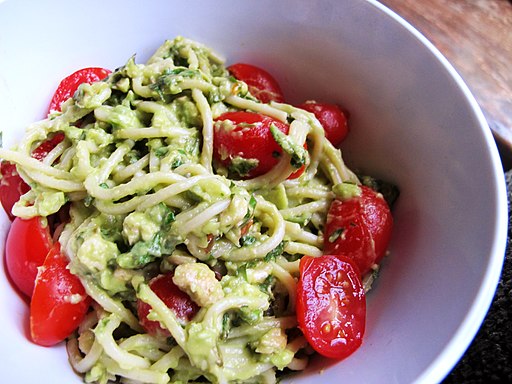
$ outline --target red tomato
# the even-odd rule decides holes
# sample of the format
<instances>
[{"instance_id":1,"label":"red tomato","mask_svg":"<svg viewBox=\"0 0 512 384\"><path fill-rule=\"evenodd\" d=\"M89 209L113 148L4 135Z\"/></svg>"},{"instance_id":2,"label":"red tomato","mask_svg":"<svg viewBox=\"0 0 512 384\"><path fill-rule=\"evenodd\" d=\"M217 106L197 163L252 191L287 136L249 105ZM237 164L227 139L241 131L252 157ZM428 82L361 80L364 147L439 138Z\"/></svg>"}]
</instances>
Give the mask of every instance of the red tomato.
<instances>
[{"instance_id":1,"label":"red tomato","mask_svg":"<svg viewBox=\"0 0 512 384\"><path fill-rule=\"evenodd\" d=\"M296 312L299 326L309 343L318 353L329 358L342 359L350 355L361 345L365 329L366 303L364 289L357 268L350 259L335 255L324 255L319 257L304 256L300 261L300 277L297 287Z\"/></svg>"},{"instance_id":2,"label":"red tomato","mask_svg":"<svg viewBox=\"0 0 512 384\"><path fill-rule=\"evenodd\" d=\"M392 231L393 221L389 206L381 195L366 186L361 186L361 196L342 201L337 199L333 201L328 212L324 240L324 254L347 254L353 259L363 275L369 271L373 265L381 260L387 249Z\"/></svg>"},{"instance_id":3,"label":"red tomato","mask_svg":"<svg viewBox=\"0 0 512 384\"><path fill-rule=\"evenodd\" d=\"M42 221L40 217L36 217L26 220L17 217L12 223L6 239L5 252L5 259L7 271L14 285L22 292L30 298L33 292L38 268L43 264L48 253L52 246L52 241L48 225L43 225Z\"/></svg>"},{"instance_id":4,"label":"red tomato","mask_svg":"<svg viewBox=\"0 0 512 384\"><path fill-rule=\"evenodd\" d=\"M25 183L18 173L15 164L5 161L1 161L0 166L1 179L0 180L0 200L3 208L9 217L11 221L16 217L11 213L13 205L20 199L20 196L29 191L30 187Z\"/></svg>"},{"instance_id":5,"label":"red tomato","mask_svg":"<svg viewBox=\"0 0 512 384\"><path fill-rule=\"evenodd\" d=\"M217 162L227 168L233 176L239 177L243 179L253 178L266 173L272 169L278 162L282 152L281 148L274 139L270 131L270 125L273 124L281 131L287 134L289 129L288 125L283 123L268 116L251 112L240 111L236 112L228 112L217 118L217 122L214 127L214 158ZM257 160L257 165L245 167L243 166L251 163L237 163L238 159L247 160ZM219 122L228 120L234 124L234 130L230 127L226 128ZM304 172L303 167L290 176L295 177L301 176L297 172Z\"/></svg>"},{"instance_id":6,"label":"red tomato","mask_svg":"<svg viewBox=\"0 0 512 384\"><path fill-rule=\"evenodd\" d=\"M1 176L0 183L0 201L5 211L8 215L11 221L16 217L11 213L13 205L18 201L22 195L30 190L30 188L19 175L15 165L6 161L2 161L0 164L0 172ZM40 161L42 161L53 148L63 140L65 136L63 132L58 132L50 139L44 142L32 151L32 157Z\"/></svg>"},{"instance_id":7,"label":"red tomato","mask_svg":"<svg viewBox=\"0 0 512 384\"><path fill-rule=\"evenodd\" d=\"M111 72L110 70L97 67L89 67L78 70L62 80L54 94L49 106L48 113L61 110L61 104L68 99L73 96L79 85L83 83L91 83L105 79Z\"/></svg>"},{"instance_id":8,"label":"red tomato","mask_svg":"<svg viewBox=\"0 0 512 384\"><path fill-rule=\"evenodd\" d=\"M44 346L52 346L64 340L79 326L87 312L90 304L90 298L86 293L78 277L72 274L68 268L68 259L60 252L60 243L55 243L46 258L43 265L38 274L30 306L30 324L31 338L36 344Z\"/></svg>"},{"instance_id":9,"label":"red tomato","mask_svg":"<svg viewBox=\"0 0 512 384\"><path fill-rule=\"evenodd\" d=\"M166 274L161 274L155 277L150 281L149 286L154 293L173 311L180 320L189 321L195 316L199 309L198 305L184 292L179 289L172 280L173 276L171 272ZM137 311L140 323L147 333L164 337L170 336L169 331L161 326L159 322L147 319L151 307L150 305L138 299L137 306Z\"/></svg>"},{"instance_id":10,"label":"red tomato","mask_svg":"<svg viewBox=\"0 0 512 384\"><path fill-rule=\"evenodd\" d=\"M327 138L334 146L339 146L349 132L348 123L348 116L337 104L318 103L314 101L307 101L298 107L314 114L323 127Z\"/></svg>"},{"instance_id":11,"label":"red tomato","mask_svg":"<svg viewBox=\"0 0 512 384\"><path fill-rule=\"evenodd\" d=\"M58 132L47 140L43 142L37 147L33 150L31 156L37 160L42 161L48 154L52 150L61 142L64 140L65 136L64 132Z\"/></svg>"},{"instance_id":12,"label":"red tomato","mask_svg":"<svg viewBox=\"0 0 512 384\"><path fill-rule=\"evenodd\" d=\"M263 103L268 103L271 101L284 102L284 97L278 82L266 71L258 67L248 64L238 63L232 65L227 68L229 71L235 78L244 82L248 85L249 90L251 94Z\"/></svg>"}]
</instances>

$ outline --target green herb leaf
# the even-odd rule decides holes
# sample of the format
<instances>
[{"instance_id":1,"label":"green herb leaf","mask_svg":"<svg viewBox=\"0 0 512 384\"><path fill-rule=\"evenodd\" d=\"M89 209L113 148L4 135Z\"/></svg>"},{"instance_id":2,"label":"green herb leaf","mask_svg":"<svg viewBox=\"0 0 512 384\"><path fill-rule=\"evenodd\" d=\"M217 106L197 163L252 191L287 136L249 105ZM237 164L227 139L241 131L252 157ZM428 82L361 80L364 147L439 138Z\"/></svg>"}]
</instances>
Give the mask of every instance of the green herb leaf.
<instances>
[{"instance_id":1,"label":"green herb leaf","mask_svg":"<svg viewBox=\"0 0 512 384\"><path fill-rule=\"evenodd\" d=\"M253 236L249 235L245 235L240 238L240 246L248 246L253 244L256 242L256 238Z\"/></svg>"},{"instance_id":2,"label":"green herb leaf","mask_svg":"<svg viewBox=\"0 0 512 384\"><path fill-rule=\"evenodd\" d=\"M279 245L267 254L264 259L267 262L273 261L279 256L283 254L285 245L287 243L284 241L282 241Z\"/></svg>"},{"instance_id":3,"label":"green herb leaf","mask_svg":"<svg viewBox=\"0 0 512 384\"><path fill-rule=\"evenodd\" d=\"M290 164L297 169L308 163L309 159L309 154L307 150L302 146L298 145L291 139L286 134L279 130L275 124L270 124L270 131L274 139L277 143L283 150L285 152L291 156Z\"/></svg>"}]
</instances>

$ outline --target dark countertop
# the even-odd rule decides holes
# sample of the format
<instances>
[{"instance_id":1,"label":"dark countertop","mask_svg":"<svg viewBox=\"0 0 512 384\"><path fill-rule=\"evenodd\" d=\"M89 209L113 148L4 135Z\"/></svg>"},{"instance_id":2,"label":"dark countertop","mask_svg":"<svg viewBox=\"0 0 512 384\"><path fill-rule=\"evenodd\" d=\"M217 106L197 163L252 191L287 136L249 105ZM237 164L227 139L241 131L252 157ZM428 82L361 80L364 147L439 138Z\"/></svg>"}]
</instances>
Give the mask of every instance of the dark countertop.
<instances>
[{"instance_id":1,"label":"dark countertop","mask_svg":"<svg viewBox=\"0 0 512 384\"><path fill-rule=\"evenodd\" d=\"M509 206L509 221L507 249L501 277L490 309L477 335L463 357L443 382L443 384L503 383L512 383L512 219L511 214L512 202L512 171L508 171L506 175Z\"/></svg>"}]
</instances>

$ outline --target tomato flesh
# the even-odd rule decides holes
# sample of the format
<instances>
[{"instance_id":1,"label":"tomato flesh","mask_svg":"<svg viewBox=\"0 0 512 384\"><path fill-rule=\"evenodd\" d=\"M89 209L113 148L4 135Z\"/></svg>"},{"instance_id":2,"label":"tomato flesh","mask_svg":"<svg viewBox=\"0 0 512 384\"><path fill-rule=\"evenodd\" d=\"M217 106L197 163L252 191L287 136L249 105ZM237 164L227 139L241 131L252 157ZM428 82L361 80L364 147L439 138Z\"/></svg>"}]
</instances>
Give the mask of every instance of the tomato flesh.
<instances>
[{"instance_id":1,"label":"tomato flesh","mask_svg":"<svg viewBox=\"0 0 512 384\"><path fill-rule=\"evenodd\" d=\"M64 132L58 132L47 140L43 142L37 147L33 150L31 156L37 160L42 161L48 154L52 150L61 142L64 140L65 136Z\"/></svg>"},{"instance_id":2,"label":"tomato flesh","mask_svg":"<svg viewBox=\"0 0 512 384\"><path fill-rule=\"evenodd\" d=\"M78 70L62 80L56 90L53 96L48 109L48 113L56 111L61 111L61 104L65 101L72 97L78 88L79 85L83 83L91 83L105 79L111 72L110 70L97 67L89 67Z\"/></svg>"},{"instance_id":3,"label":"tomato flesh","mask_svg":"<svg viewBox=\"0 0 512 384\"><path fill-rule=\"evenodd\" d=\"M270 125L273 124L281 131L287 135L290 126L268 116L251 112L240 111L238 112L227 112L217 118L214 128L214 159L228 169L231 173L240 178L245 179L252 178L266 173L272 169L278 162L282 152L281 148L274 139L270 131ZM245 160L256 160L257 165L251 168L242 168L236 167L238 159ZM234 127L226 128L222 121L230 121Z\"/></svg>"},{"instance_id":4,"label":"tomato flesh","mask_svg":"<svg viewBox=\"0 0 512 384\"><path fill-rule=\"evenodd\" d=\"M283 93L278 83L271 74L263 69L256 66L244 63L237 63L227 67L228 70L235 78L244 82L248 85L249 90L251 94L263 103L268 103L271 101L284 102L284 98Z\"/></svg>"},{"instance_id":5,"label":"tomato flesh","mask_svg":"<svg viewBox=\"0 0 512 384\"><path fill-rule=\"evenodd\" d=\"M323 255L319 257L304 256L300 261L300 277L297 288L296 310L299 327L314 350L326 357L337 359L343 359L350 355L361 345L365 331L366 303L365 295L359 272L352 260L346 257L335 255Z\"/></svg>"},{"instance_id":6,"label":"tomato flesh","mask_svg":"<svg viewBox=\"0 0 512 384\"><path fill-rule=\"evenodd\" d=\"M64 340L79 326L87 312L90 304L90 299L77 276L73 275L68 268L68 259L61 253L59 243L55 243L46 258L43 265L38 274L30 306L30 324L31 338L36 344L44 346L52 346Z\"/></svg>"},{"instance_id":7,"label":"tomato flesh","mask_svg":"<svg viewBox=\"0 0 512 384\"><path fill-rule=\"evenodd\" d=\"M1 161L0 166L1 179L0 180L0 200L3 208L11 221L12 221L16 218L12 213L12 208L22 195L29 191L30 187L23 180L18 173L15 164L5 161Z\"/></svg>"},{"instance_id":8,"label":"tomato flesh","mask_svg":"<svg viewBox=\"0 0 512 384\"><path fill-rule=\"evenodd\" d=\"M339 146L349 133L347 113L342 110L341 107L335 104L324 103L320 103L313 101L307 101L298 107L314 114L324 128L326 138L335 146Z\"/></svg>"},{"instance_id":9,"label":"tomato flesh","mask_svg":"<svg viewBox=\"0 0 512 384\"><path fill-rule=\"evenodd\" d=\"M1 176L0 183L0 199L2 206L12 222L16 218L12 213L12 208L16 202L18 202L21 196L30 190L30 186L24 182L18 173L15 164L3 160L0 164L0 172ZM40 161L42 161L53 148L62 141L65 137L64 133L58 132L51 138L45 141L33 150L32 157Z\"/></svg>"},{"instance_id":10,"label":"tomato flesh","mask_svg":"<svg viewBox=\"0 0 512 384\"><path fill-rule=\"evenodd\" d=\"M48 225L42 221L41 217L34 217L30 219L22 219L17 217L12 223L8 233L5 248L5 258L7 271L14 285L24 294L29 297L32 296L38 268L44 263L46 257L52 246L52 241Z\"/></svg>"},{"instance_id":11,"label":"tomato flesh","mask_svg":"<svg viewBox=\"0 0 512 384\"><path fill-rule=\"evenodd\" d=\"M184 292L180 290L178 286L172 281L173 273L161 274L155 277L149 282L149 286L154 293L176 314L177 318L183 321L190 321L196 314L199 310L199 306ZM137 304L137 310L139 321L144 329L150 334L165 337L171 336L169 331L161 326L158 321L150 320L147 317L151 309L150 305L138 299Z\"/></svg>"},{"instance_id":12,"label":"tomato flesh","mask_svg":"<svg viewBox=\"0 0 512 384\"><path fill-rule=\"evenodd\" d=\"M370 271L371 267L382 259L388 247L392 232L393 220L390 209L383 197L368 187L361 186L361 196L351 198L343 201L336 199L332 202L328 212L324 240L324 252L328 254L346 254L353 258L360 271L363 275Z\"/></svg>"}]
</instances>

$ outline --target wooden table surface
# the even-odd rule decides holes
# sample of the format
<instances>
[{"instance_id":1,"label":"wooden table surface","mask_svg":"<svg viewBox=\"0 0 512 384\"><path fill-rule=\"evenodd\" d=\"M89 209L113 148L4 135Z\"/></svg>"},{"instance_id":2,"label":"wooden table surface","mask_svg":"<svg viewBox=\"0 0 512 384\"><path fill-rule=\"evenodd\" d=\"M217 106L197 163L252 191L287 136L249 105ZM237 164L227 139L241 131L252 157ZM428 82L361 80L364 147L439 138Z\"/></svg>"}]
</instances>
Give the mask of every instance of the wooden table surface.
<instances>
[{"instance_id":1,"label":"wooden table surface","mask_svg":"<svg viewBox=\"0 0 512 384\"><path fill-rule=\"evenodd\" d=\"M404 18L433 43L458 71L474 95L484 113L498 145L505 170L512 169L512 0L379 0L385 5Z\"/></svg>"}]
</instances>

